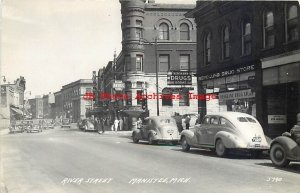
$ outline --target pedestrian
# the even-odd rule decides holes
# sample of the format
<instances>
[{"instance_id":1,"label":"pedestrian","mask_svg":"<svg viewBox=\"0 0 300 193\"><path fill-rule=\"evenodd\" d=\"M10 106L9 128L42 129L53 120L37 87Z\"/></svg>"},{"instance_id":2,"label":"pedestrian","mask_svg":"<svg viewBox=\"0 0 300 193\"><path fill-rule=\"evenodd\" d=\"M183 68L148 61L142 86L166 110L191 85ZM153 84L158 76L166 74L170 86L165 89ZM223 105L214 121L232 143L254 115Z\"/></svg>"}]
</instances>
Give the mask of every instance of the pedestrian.
<instances>
[{"instance_id":1,"label":"pedestrian","mask_svg":"<svg viewBox=\"0 0 300 193\"><path fill-rule=\"evenodd\" d=\"M94 127L96 131L100 131L99 130L98 117L95 117L93 121Z\"/></svg>"},{"instance_id":2,"label":"pedestrian","mask_svg":"<svg viewBox=\"0 0 300 193\"><path fill-rule=\"evenodd\" d=\"M141 129L142 125L142 121L140 117L137 122L137 129Z\"/></svg>"},{"instance_id":3,"label":"pedestrian","mask_svg":"<svg viewBox=\"0 0 300 193\"><path fill-rule=\"evenodd\" d=\"M123 129L123 125L124 121L123 121L122 117L120 117L119 122L119 130L122 131Z\"/></svg>"},{"instance_id":4,"label":"pedestrian","mask_svg":"<svg viewBox=\"0 0 300 193\"><path fill-rule=\"evenodd\" d=\"M190 122L191 118L188 114L185 119L186 129L187 130L189 130Z\"/></svg>"},{"instance_id":5,"label":"pedestrian","mask_svg":"<svg viewBox=\"0 0 300 193\"><path fill-rule=\"evenodd\" d=\"M118 130L119 122L120 121L116 118L113 125L114 127L115 132L119 131Z\"/></svg>"}]
</instances>

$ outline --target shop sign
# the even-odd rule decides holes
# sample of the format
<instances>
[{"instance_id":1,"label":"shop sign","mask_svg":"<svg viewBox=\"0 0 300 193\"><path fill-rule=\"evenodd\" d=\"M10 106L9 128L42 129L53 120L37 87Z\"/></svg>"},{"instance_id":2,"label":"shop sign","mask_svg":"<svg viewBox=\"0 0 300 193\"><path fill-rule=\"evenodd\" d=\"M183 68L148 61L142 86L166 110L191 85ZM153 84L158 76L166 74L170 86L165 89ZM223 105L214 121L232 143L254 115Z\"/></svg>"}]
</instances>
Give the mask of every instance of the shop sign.
<instances>
[{"instance_id":1,"label":"shop sign","mask_svg":"<svg viewBox=\"0 0 300 193\"><path fill-rule=\"evenodd\" d=\"M268 115L268 124L285 124L287 123L286 119L286 115Z\"/></svg>"},{"instance_id":2,"label":"shop sign","mask_svg":"<svg viewBox=\"0 0 300 193\"><path fill-rule=\"evenodd\" d=\"M255 69L255 65L253 64L254 65L241 66L226 70L219 72L209 74L197 77L199 81L208 80L212 79L225 77L239 74L248 72L256 70Z\"/></svg>"},{"instance_id":3,"label":"shop sign","mask_svg":"<svg viewBox=\"0 0 300 193\"><path fill-rule=\"evenodd\" d=\"M167 77L167 84L170 85L192 85L192 76L190 71L171 71L173 72L168 72Z\"/></svg>"},{"instance_id":4,"label":"shop sign","mask_svg":"<svg viewBox=\"0 0 300 193\"><path fill-rule=\"evenodd\" d=\"M113 88L117 91L121 91L125 88L125 84L121 81L119 80L115 80L115 82L113 84Z\"/></svg>"},{"instance_id":5,"label":"shop sign","mask_svg":"<svg viewBox=\"0 0 300 193\"><path fill-rule=\"evenodd\" d=\"M251 89L246 89L248 90L242 90L227 92L223 93L219 93L219 99L222 100L230 100L239 99L250 98L254 98L255 96L255 92L252 92Z\"/></svg>"}]
</instances>

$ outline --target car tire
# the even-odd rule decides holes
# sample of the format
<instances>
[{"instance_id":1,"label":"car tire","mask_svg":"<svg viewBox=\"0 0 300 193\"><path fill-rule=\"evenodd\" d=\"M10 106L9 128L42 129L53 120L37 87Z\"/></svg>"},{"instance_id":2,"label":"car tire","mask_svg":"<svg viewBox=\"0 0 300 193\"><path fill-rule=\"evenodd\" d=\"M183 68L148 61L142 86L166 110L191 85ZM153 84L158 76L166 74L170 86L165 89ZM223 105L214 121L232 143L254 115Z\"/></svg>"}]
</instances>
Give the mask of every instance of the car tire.
<instances>
[{"instance_id":1,"label":"car tire","mask_svg":"<svg viewBox=\"0 0 300 193\"><path fill-rule=\"evenodd\" d=\"M154 140L154 138L152 134L151 133L148 137L148 144L150 145L154 145L158 143Z\"/></svg>"},{"instance_id":2,"label":"car tire","mask_svg":"<svg viewBox=\"0 0 300 193\"><path fill-rule=\"evenodd\" d=\"M221 139L217 139L216 143L215 144L215 150L216 154L220 157L225 157L228 151L228 150L225 146Z\"/></svg>"},{"instance_id":3,"label":"car tire","mask_svg":"<svg viewBox=\"0 0 300 193\"><path fill-rule=\"evenodd\" d=\"M183 151L189 151L190 149L190 145L188 144L185 136L183 136L181 142L181 146Z\"/></svg>"},{"instance_id":4,"label":"car tire","mask_svg":"<svg viewBox=\"0 0 300 193\"><path fill-rule=\"evenodd\" d=\"M278 143L276 143L272 145L270 151L270 158L273 164L278 167L284 167L288 165L290 161L290 160L287 159L286 153L284 148Z\"/></svg>"},{"instance_id":5,"label":"car tire","mask_svg":"<svg viewBox=\"0 0 300 193\"><path fill-rule=\"evenodd\" d=\"M138 143L139 141L139 140L136 135L137 134L133 133L132 138L134 143Z\"/></svg>"}]
</instances>

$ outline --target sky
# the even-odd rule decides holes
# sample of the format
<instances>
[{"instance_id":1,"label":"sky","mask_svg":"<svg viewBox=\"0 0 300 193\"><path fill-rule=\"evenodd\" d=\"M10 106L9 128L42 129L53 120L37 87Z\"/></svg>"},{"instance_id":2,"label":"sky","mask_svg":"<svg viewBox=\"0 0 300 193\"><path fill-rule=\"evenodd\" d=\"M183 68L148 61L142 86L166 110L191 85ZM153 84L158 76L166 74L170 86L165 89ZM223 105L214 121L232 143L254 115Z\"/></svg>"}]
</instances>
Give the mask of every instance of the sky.
<instances>
[{"instance_id":1,"label":"sky","mask_svg":"<svg viewBox=\"0 0 300 193\"><path fill-rule=\"evenodd\" d=\"M118 0L2 0L1 37L1 76L5 76L7 82L12 82L22 75L26 80L26 89L27 97L32 98L36 95L41 95L59 91L63 85L67 84L80 79L91 79L93 70L97 71L113 59L115 49L118 55L121 50L121 21L120 4ZM156 0L156 3L184 3L195 4L197 0Z\"/></svg>"}]
</instances>

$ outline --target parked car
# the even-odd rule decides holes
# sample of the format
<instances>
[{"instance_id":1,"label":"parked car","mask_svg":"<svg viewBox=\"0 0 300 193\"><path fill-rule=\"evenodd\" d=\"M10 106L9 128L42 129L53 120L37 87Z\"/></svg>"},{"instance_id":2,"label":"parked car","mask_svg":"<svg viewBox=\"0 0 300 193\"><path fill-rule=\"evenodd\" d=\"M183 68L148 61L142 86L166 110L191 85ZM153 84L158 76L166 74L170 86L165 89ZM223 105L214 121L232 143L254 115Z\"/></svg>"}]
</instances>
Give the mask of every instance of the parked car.
<instances>
[{"instance_id":1,"label":"parked car","mask_svg":"<svg viewBox=\"0 0 300 193\"><path fill-rule=\"evenodd\" d=\"M222 157L226 155L230 149L246 150L251 152L255 157L259 155L262 151L269 149L269 145L266 140L263 130L256 118L250 115L244 113L234 112L225 112L221 113L216 113L205 116L201 124L197 124L194 129L188 130L184 130L181 134L182 150L187 151L192 147L206 148L208 149L215 150L216 154L220 157Z\"/></svg>"},{"instance_id":2,"label":"parked car","mask_svg":"<svg viewBox=\"0 0 300 193\"><path fill-rule=\"evenodd\" d=\"M271 160L274 165L278 167L283 167L287 166L290 162L291 161L300 161L300 125L295 125L291 130L290 132L286 132L282 134L283 135L276 138L271 142L270 155Z\"/></svg>"},{"instance_id":3,"label":"parked car","mask_svg":"<svg viewBox=\"0 0 300 193\"><path fill-rule=\"evenodd\" d=\"M80 127L83 131L87 132L85 131L96 131L96 126L95 128L94 120L88 119L83 119L79 125L79 129Z\"/></svg>"},{"instance_id":4,"label":"parked car","mask_svg":"<svg viewBox=\"0 0 300 193\"><path fill-rule=\"evenodd\" d=\"M84 130L85 127L87 123L87 119L81 119L80 122L79 120L77 124L79 129Z\"/></svg>"},{"instance_id":5,"label":"parked car","mask_svg":"<svg viewBox=\"0 0 300 193\"><path fill-rule=\"evenodd\" d=\"M70 128L72 126L70 125L71 123L70 119L62 119L62 123L61 128L66 127Z\"/></svg>"},{"instance_id":6,"label":"parked car","mask_svg":"<svg viewBox=\"0 0 300 193\"><path fill-rule=\"evenodd\" d=\"M9 127L9 129L10 133L23 132L24 132L24 126L21 120L15 120L17 121L12 121Z\"/></svg>"},{"instance_id":7,"label":"parked car","mask_svg":"<svg viewBox=\"0 0 300 193\"><path fill-rule=\"evenodd\" d=\"M38 123L33 122L32 126L28 127L27 132L27 133L31 132L29 133L36 132L42 132L43 130L42 131L42 126Z\"/></svg>"},{"instance_id":8,"label":"parked car","mask_svg":"<svg viewBox=\"0 0 300 193\"><path fill-rule=\"evenodd\" d=\"M30 130L33 125L33 121L31 120L23 120L22 122L23 126L23 130L26 131Z\"/></svg>"},{"instance_id":9,"label":"parked car","mask_svg":"<svg viewBox=\"0 0 300 193\"><path fill-rule=\"evenodd\" d=\"M50 119L44 119L44 126L47 128L53 129L55 124L54 120Z\"/></svg>"},{"instance_id":10,"label":"parked car","mask_svg":"<svg viewBox=\"0 0 300 193\"><path fill-rule=\"evenodd\" d=\"M180 135L178 131L175 119L171 117L161 116L152 116L154 117L149 117L145 118L142 124L141 128L134 129L132 133L133 142L138 144L139 140L143 140L148 141L149 144L156 144L159 142L170 142L175 145L177 144L180 139Z\"/></svg>"}]
</instances>

